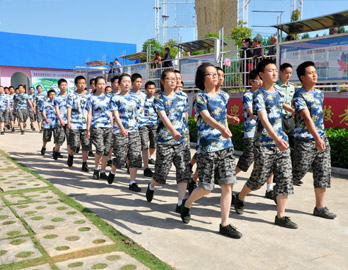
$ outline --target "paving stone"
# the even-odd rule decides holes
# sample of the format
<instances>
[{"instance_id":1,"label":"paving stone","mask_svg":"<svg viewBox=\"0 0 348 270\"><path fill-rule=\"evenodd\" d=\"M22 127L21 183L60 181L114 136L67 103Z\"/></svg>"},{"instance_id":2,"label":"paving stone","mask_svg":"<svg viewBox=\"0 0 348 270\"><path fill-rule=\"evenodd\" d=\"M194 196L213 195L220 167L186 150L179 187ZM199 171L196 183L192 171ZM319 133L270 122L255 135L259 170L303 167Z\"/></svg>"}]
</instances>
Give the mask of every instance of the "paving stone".
<instances>
[{"instance_id":1,"label":"paving stone","mask_svg":"<svg viewBox=\"0 0 348 270\"><path fill-rule=\"evenodd\" d=\"M20 237L20 238L0 240L0 265L4 265L25 260L37 258L41 257L43 255L39 251L34 245L30 237Z\"/></svg>"},{"instance_id":2,"label":"paving stone","mask_svg":"<svg viewBox=\"0 0 348 270\"><path fill-rule=\"evenodd\" d=\"M45 265L41 265L27 268L23 268L23 270L49 270L53 269L47 264L43 264Z\"/></svg>"},{"instance_id":3,"label":"paving stone","mask_svg":"<svg viewBox=\"0 0 348 270\"><path fill-rule=\"evenodd\" d=\"M15 164L6 158L2 156L0 158L0 170L14 169L18 168Z\"/></svg>"},{"instance_id":4,"label":"paving stone","mask_svg":"<svg viewBox=\"0 0 348 270\"><path fill-rule=\"evenodd\" d=\"M1 206L0 209L0 239L2 239L15 236L24 235L28 234L28 232L20 221L21 220L18 220L7 206ZM1 246L0 244L0 248L1 250Z\"/></svg>"},{"instance_id":5,"label":"paving stone","mask_svg":"<svg viewBox=\"0 0 348 270\"><path fill-rule=\"evenodd\" d=\"M14 170L10 171L2 171L1 173L0 184L0 188L4 191L20 190L30 188L46 187L48 185L33 175L25 172L24 173L17 170Z\"/></svg>"},{"instance_id":6,"label":"paving stone","mask_svg":"<svg viewBox=\"0 0 348 270\"><path fill-rule=\"evenodd\" d=\"M113 252L111 253L94 256L87 257L78 259L69 260L62 262L56 263L57 267L62 270L71 269L81 270L92 269L107 269L111 270L120 269L135 269L139 270L150 269L140 263L130 256L122 252Z\"/></svg>"},{"instance_id":7,"label":"paving stone","mask_svg":"<svg viewBox=\"0 0 348 270\"><path fill-rule=\"evenodd\" d=\"M12 204L17 204L19 203L24 204L36 202L49 201L58 200L59 196L50 190L44 190L40 191L31 191L20 194L9 194L4 196L8 202L9 201Z\"/></svg>"}]
</instances>

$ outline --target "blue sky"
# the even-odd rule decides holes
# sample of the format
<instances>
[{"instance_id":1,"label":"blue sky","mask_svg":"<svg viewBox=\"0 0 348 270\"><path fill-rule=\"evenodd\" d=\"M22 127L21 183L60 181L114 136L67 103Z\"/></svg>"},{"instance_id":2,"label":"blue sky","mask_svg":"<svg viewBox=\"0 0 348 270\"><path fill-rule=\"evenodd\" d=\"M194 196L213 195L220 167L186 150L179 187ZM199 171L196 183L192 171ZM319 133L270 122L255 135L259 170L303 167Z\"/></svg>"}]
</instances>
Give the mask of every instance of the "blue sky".
<instances>
[{"instance_id":1,"label":"blue sky","mask_svg":"<svg viewBox=\"0 0 348 270\"><path fill-rule=\"evenodd\" d=\"M146 39L154 37L154 0L49 0L0 0L0 31L18 33L41 35L70 38L117 42L133 43L137 44L137 50L140 51L143 43ZM249 27L256 25L271 25L276 24L278 14L262 13L253 13L252 10L284 10L283 22L290 22L290 0L252 0L249 6ZM348 9L348 0L304 0L304 8L303 19L332 13ZM276 32L273 28L265 27L255 27L253 34L260 33L264 36L268 36ZM192 30L182 31L182 41L189 41L193 39ZM194 16L194 9L187 11Z\"/></svg>"}]
</instances>

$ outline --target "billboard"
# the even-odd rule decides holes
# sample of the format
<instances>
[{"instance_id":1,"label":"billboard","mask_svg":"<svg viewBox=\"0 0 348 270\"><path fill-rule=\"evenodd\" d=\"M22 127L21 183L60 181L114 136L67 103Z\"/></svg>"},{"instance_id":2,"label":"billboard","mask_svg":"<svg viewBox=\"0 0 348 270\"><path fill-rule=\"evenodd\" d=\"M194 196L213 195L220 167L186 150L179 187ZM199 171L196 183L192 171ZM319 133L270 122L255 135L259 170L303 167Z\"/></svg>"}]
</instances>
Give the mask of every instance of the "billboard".
<instances>
[{"instance_id":1,"label":"billboard","mask_svg":"<svg viewBox=\"0 0 348 270\"><path fill-rule=\"evenodd\" d=\"M333 36L329 36L322 38L304 40L300 42L295 42L280 44L280 58L279 56L280 65L283 63L290 63L293 67L294 72L299 64L305 61L313 61L317 67L318 77L318 81L339 81L348 80L348 34L343 35ZM298 81L297 76L293 76L291 80L294 81Z\"/></svg>"},{"instance_id":2,"label":"billboard","mask_svg":"<svg viewBox=\"0 0 348 270\"><path fill-rule=\"evenodd\" d=\"M58 71L34 70L31 71L32 85L35 89L35 94L37 93L36 88L39 85L41 85L44 93L51 89L55 90L57 94L60 92L58 86L58 80L62 78L63 78L68 82L68 86L67 93L72 92L75 90L74 83L74 73L72 72Z\"/></svg>"}]
</instances>

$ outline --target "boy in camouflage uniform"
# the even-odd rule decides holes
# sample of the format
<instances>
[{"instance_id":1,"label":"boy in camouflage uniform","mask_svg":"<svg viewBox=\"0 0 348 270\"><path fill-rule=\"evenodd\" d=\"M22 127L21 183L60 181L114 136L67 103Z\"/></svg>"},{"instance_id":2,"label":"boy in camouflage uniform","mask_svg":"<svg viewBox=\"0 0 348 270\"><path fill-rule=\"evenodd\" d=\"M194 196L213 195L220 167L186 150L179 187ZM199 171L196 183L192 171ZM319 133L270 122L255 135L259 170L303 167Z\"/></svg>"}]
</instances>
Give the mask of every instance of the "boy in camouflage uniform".
<instances>
[{"instance_id":1,"label":"boy in camouflage uniform","mask_svg":"<svg viewBox=\"0 0 348 270\"><path fill-rule=\"evenodd\" d=\"M35 113L35 110L30 100L29 101L29 96L25 93L25 89L24 89L23 85L19 85L18 87L19 91L19 94L15 95L14 104L14 112L19 119L19 123L22 136L24 133L24 129L25 119L27 119L27 106L29 105Z\"/></svg>"},{"instance_id":2,"label":"boy in camouflage uniform","mask_svg":"<svg viewBox=\"0 0 348 270\"><path fill-rule=\"evenodd\" d=\"M67 120L69 132L68 143L70 146L69 154L67 164L70 168L73 164L74 154L77 148L82 144L82 156L83 162L82 167L82 171L89 172L89 169L87 165L88 153L90 150L90 142L87 136L87 105L90 94L85 92L86 84L86 79L82 76L77 76L75 79L75 85L77 89L75 93L69 93L67 100Z\"/></svg>"},{"instance_id":3,"label":"boy in camouflage uniform","mask_svg":"<svg viewBox=\"0 0 348 270\"><path fill-rule=\"evenodd\" d=\"M28 109L28 115L31 123L31 127L32 131L35 131L35 129L34 125L36 120L35 113L30 105L28 103L27 111ZM29 99L32 105L34 104L35 97L34 93L34 89L35 88L31 87L29 89Z\"/></svg>"},{"instance_id":4,"label":"boy in camouflage uniform","mask_svg":"<svg viewBox=\"0 0 348 270\"><path fill-rule=\"evenodd\" d=\"M328 139L325 135L323 117L323 105L324 93L314 88L318 77L314 62L308 61L299 65L296 71L299 78L303 84L302 88L297 90L293 98L293 103L295 107L295 145L293 171L293 179L294 183L298 183L305 175L310 167L313 171L314 187L316 203L313 213L316 216L331 219L335 219L336 215L328 210L324 205L324 200L326 192L326 188L330 188L331 176L331 166L330 145Z\"/></svg>"},{"instance_id":5,"label":"boy in camouflage uniform","mask_svg":"<svg viewBox=\"0 0 348 270\"><path fill-rule=\"evenodd\" d=\"M38 127L41 134L42 131L42 120L43 122L42 114L40 110L40 109L47 97L43 92L42 94L42 87L43 86L39 85L35 87L38 93L35 95L34 103L34 105L36 112L36 119L38 123Z\"/></svg>"},{"instance_id":6,"label":"boy in camouflage uniform","mask_svg":"<svg viewBox=\"0 0 348 270\"><path fill-rule=\"evenodd\" d=\"M284 96L274 85L278 77L278 71L274 61L269 59L264 59L259 64L257 69L259 74L263 81L263 86L256 91L253 101L253 110L258 116L257 125L255 133L254 156L254 167L250 177L244 186L241 192L237 194L234 204L237 213L242 214L244 210L244 200L247 194L260 188L267 181L273 170L275 186L274 191L277 204L277 214L275 217L275 224L286 228L297 229L297 225L285 216L285 211L288 195L293 193L293 189L290 152L287 135L283 132L281 119L284 100Z\"/></svg>"},{"instance_id":7,"label":"boy in camouflage uniform","mask_svg":"<svg viewBox=\"0 0 348 270\"><path fill-rule=\"evenodd\" d=\"M48 101L44 102L40 109L43 117L43 143L41 151L41 154L44 155L46 151L46 148L47 142L51 142L52 134L54 138L57 118L56 113L53 102L53 99L56 93L53 89L52 89L48 91Z\"/></svg>"},{"instance_id":8,"label":"boy in camouflage uniform","mask_svg":"<svg viewBox=\"0 0 348 270\"><path fill-rule=\"evenodd\" d=\"M57 118L56 131L54 140L55 144L55 147L53 153L53 157L56 161L59 158L63 158L63 157L60 152L60 148L63 144L65 140L68 136L67 119L67 102L66 104L67 98L67 89L68 85L66 80L65 79L62 79L58 80L58 86L60 90L60 93L54 98L53 103L55 107ZM67 145L68 152L70 148L68 144Z\"/></svg>"},{"instance_id":9,"label":"boy in camouflage uniform","mask_svg":"<svg viewBox=\"0 0 348 270\"><path fill-rule=\"evenodd\" d=\"M3 86L0 86L0 134L3 135L4 135L4 129L8 111L10 106L9 97L4 93L4 89Z\"/></svg>"}]
</instances>

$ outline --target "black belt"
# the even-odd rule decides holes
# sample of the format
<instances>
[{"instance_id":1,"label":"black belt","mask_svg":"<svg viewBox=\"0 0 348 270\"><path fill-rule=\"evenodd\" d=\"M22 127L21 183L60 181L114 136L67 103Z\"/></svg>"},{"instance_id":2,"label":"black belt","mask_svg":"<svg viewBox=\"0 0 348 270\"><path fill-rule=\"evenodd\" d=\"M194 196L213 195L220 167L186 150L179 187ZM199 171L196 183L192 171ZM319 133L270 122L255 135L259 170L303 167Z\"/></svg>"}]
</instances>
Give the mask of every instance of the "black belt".
<instances>
[{"instance_id":1,"label":"black belt","mask_svg":"<svg viewBox=\"0 0 348 270\"><path fill-rule=\"evenodd\" d=\"M282 118L287 119L288 119L292 118L292 114L291 116L287 115L283 115Z\"/></svg>"}]
</instances>

